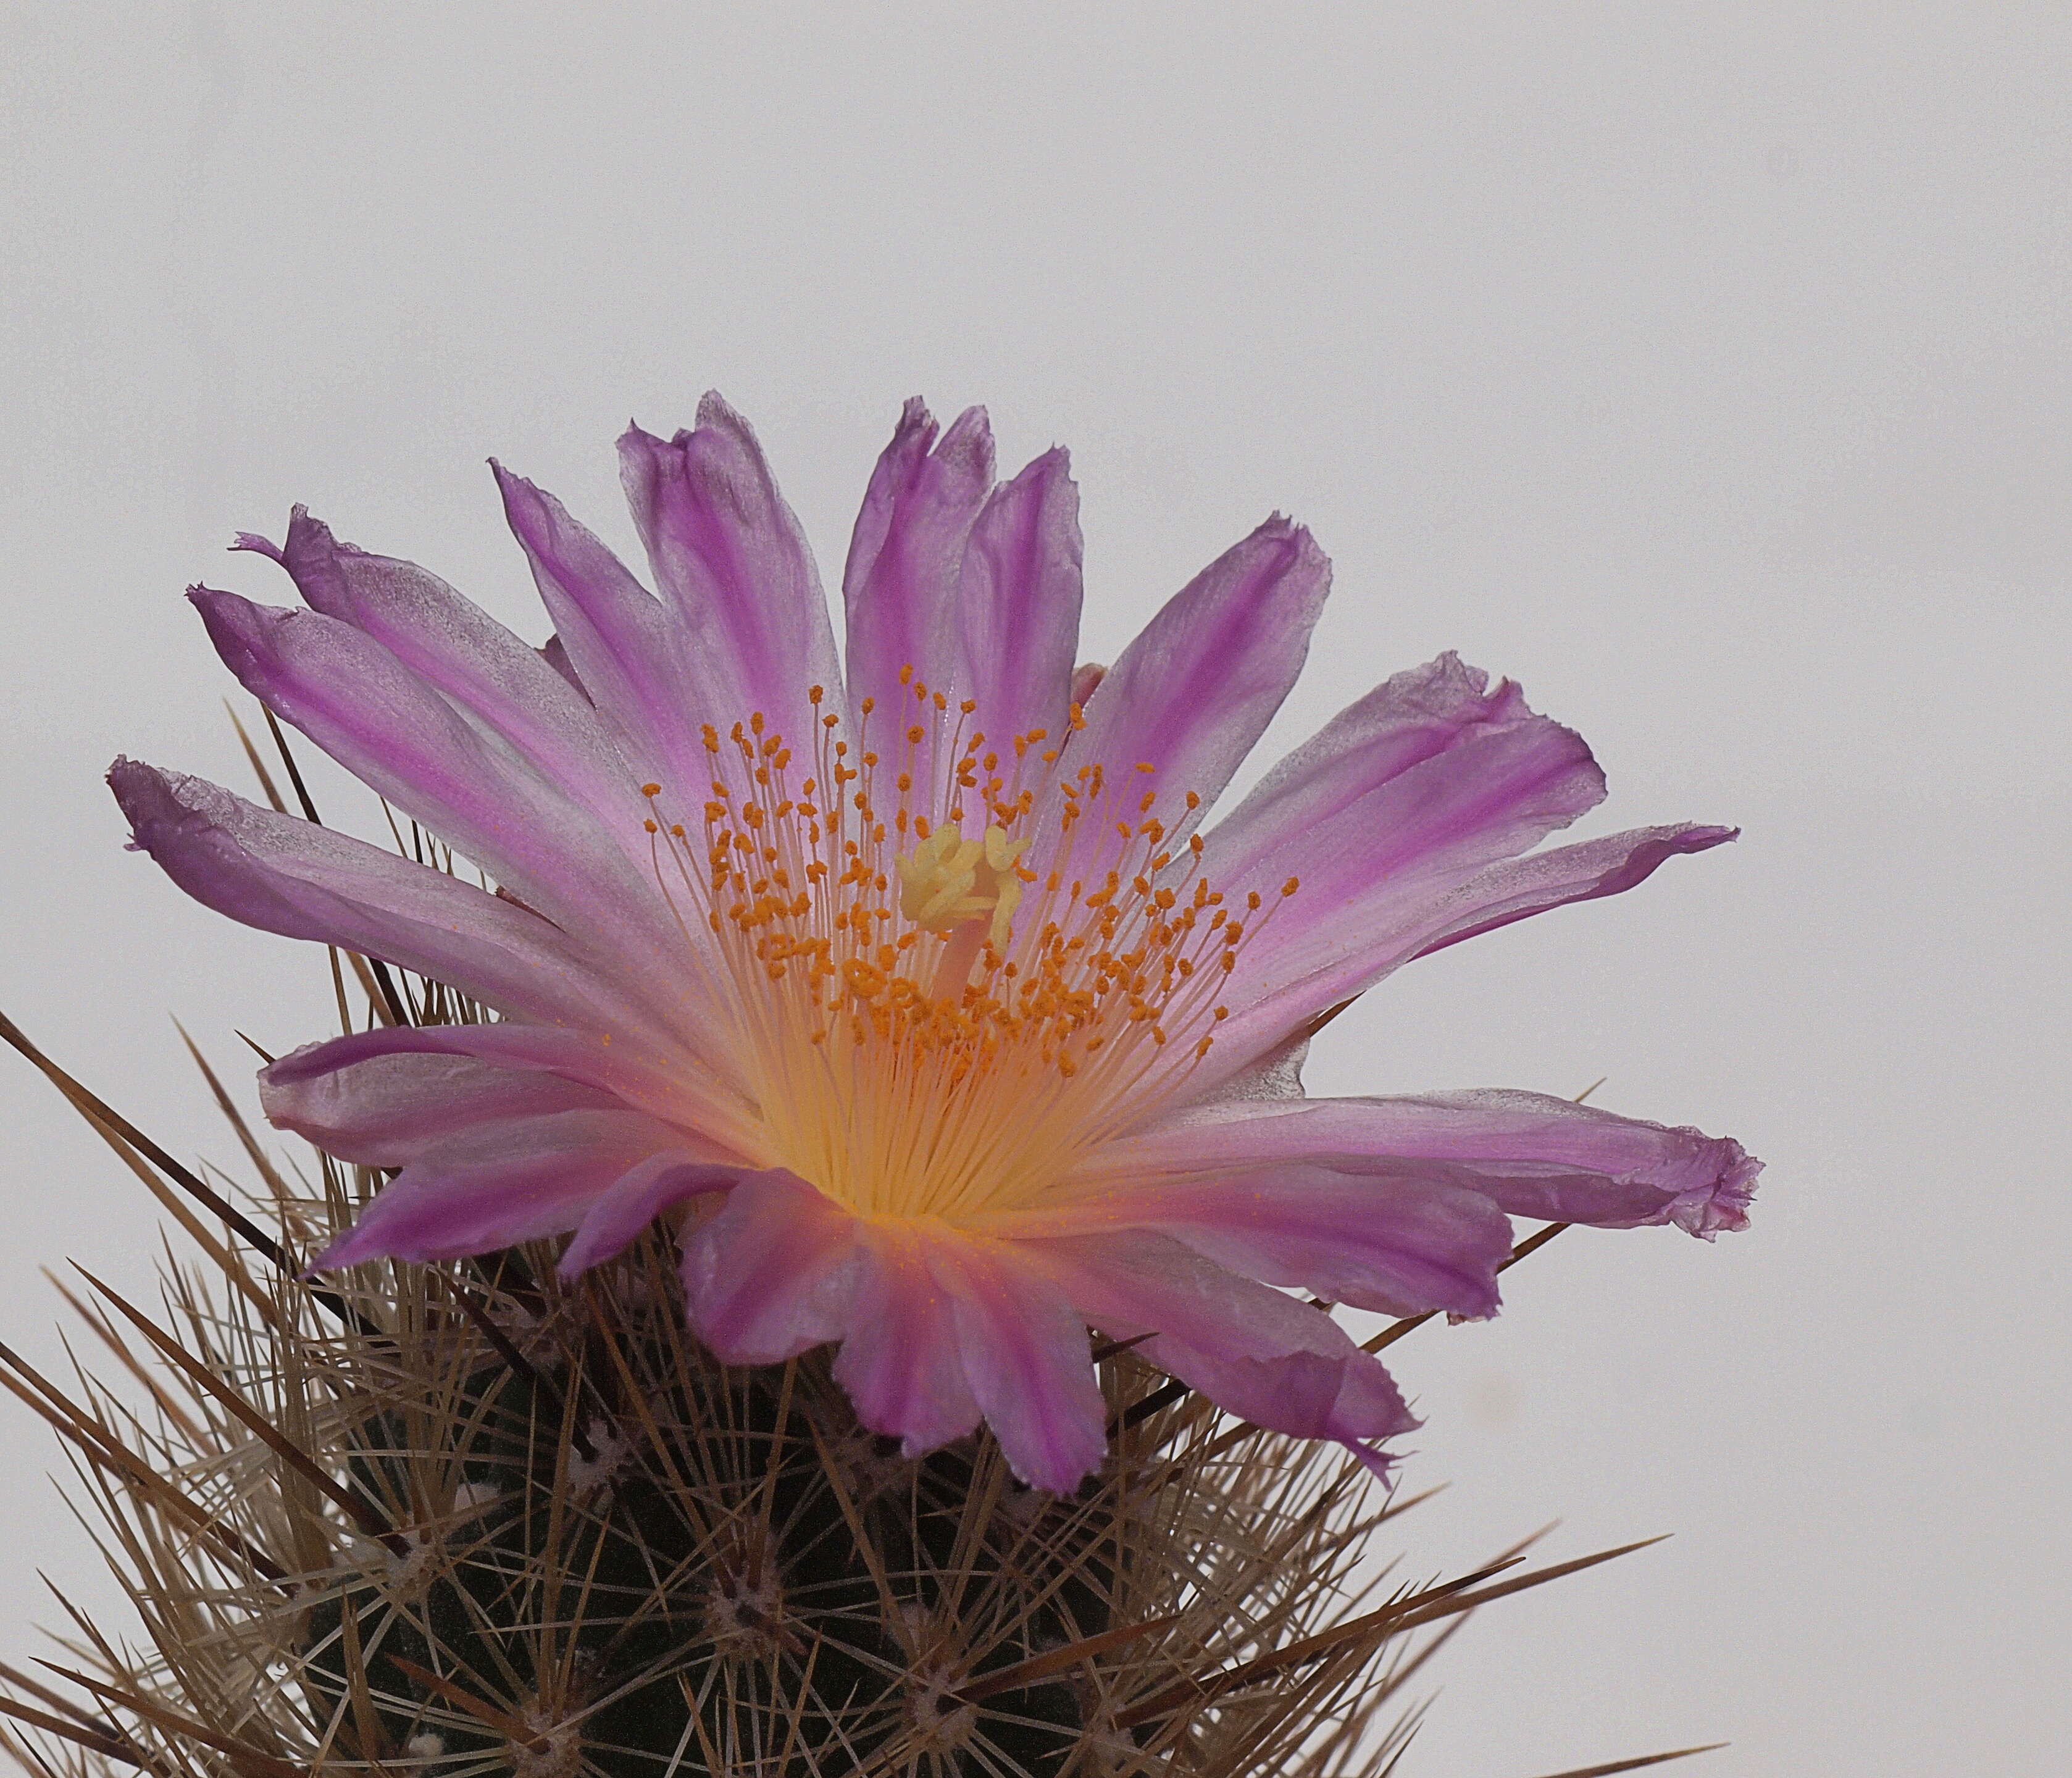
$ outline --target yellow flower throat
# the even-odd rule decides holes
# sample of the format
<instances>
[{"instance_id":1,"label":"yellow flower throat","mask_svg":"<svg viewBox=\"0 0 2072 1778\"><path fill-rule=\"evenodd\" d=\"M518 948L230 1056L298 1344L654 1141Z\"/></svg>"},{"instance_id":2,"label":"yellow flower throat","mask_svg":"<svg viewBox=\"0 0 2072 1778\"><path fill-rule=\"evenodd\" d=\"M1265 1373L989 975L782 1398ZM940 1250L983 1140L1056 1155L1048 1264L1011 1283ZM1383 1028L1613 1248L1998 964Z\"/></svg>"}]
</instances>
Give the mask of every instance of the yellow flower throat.
<instances>
[{"instance_id":1,"label":"yellow flower throat","mask_svg":"<svg viewBox=\"0 0 2072 1778\"><path fill-rule=\"evenodd\" d=\"M1059 769L1063 745L1038 729L998 744L908 671L901 680L915 708L903 725L865 698L853 745L816 686L808 693L819 725L808 762L758 714L726 734L705 728L709 795L680 811L663 784L646 785L656 869L714 1003L731 1011L742 1105L729 1139L761 1165L787 1168L861 1215L957 1221L1038 1203L1092 1148L1176 1094L1211 1049L1227 1009L1217 998L1247 937L1271 912L1255 892L1232 908L1200 873L1201 838L1172 839L1146 764L1121 775L1096 762ZM1188 792L1178 825L1190 826L1201 799Z\"/></svg>"}]
</instances>

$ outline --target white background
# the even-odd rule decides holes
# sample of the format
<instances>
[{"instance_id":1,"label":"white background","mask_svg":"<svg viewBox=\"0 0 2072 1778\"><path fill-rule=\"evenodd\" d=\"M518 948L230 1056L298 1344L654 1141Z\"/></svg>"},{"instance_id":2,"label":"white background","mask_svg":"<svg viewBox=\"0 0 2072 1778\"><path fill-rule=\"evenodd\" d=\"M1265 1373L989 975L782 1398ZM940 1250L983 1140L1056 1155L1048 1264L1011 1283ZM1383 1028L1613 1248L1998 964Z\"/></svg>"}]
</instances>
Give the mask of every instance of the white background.
<instances>
[{"instance_id":1,"label":"white background","mask_svg":"<svg viewBox=\"0 0 2072 1778\"><path fill-rule=\"evenodd\" d=\"M350 539L431 565L537 639L542 631L482 462L493 451L630 546L609 446L629 414L667 432L715 384L754 418L833 579L861 482L904 395L990 404L1009 468L1057 440L1074 446L1087 532L1089 655L1106 659L1194 569L1278 506L1309 522L1336 561L1338 594L1268 749L1287 745L1385 673L1453 646L1586 733L1612 777L1604 827L1687 818L1743 823L1737 847L1670 864L1640 892L1539 919L1417 965L1339 1022L1311 1071L1313 1092L1504 1084L1544 1090L1740 1136L1770 1163L1754 1228L1708 1248L1671 1232L1569 1234L1519 1271L1498 1323L1420 1332L1393 1355L1429 1418L1408 1478L1453 1486L1400 1527L1409 1574L1464 1563L1558 1515L1557 1554L1666 1530L1670 1544L1485 1617L1449 1651L1413 1778L1507 1778L1725 1738L1694 1773L2028 1776L2072 1769L2067 1710L2066 733L2072 14L2062 6L1236 6L94 5L0 10L2 737L0 1005L178 1152L228 1157L168 1017L237 1070L236 1028L279 1049L327 1029L322 957L217 921L130 855L98 774L118 749L244 785L213 661L179 590L193 578L285 600L275 572L221 545L305 499ZM55 1304L36 1268L71 1257L142 1288L154 1214L28 1069L0 1055L0 1337L51 1361ZM26 1414L4 1418L0 1654L33 1653L38 1569L97 1601L95 1560L43 1478L53 1453Z\"/></svg>"}]
</instances>

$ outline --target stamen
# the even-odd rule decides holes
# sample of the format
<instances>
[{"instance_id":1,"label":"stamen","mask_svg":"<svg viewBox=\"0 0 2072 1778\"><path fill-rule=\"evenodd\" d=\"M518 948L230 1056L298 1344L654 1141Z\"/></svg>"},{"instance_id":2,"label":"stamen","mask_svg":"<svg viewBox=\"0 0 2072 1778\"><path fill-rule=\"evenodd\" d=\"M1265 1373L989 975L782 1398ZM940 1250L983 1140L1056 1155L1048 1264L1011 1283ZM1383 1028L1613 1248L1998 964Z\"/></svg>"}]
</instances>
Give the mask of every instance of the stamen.
<instances>
[{"instance_id":1,"label":"stamen","mask_svg":"<svg viewBox=\"0 0 2072 1778\"><path fill-rule=\"evenodd\" d=\"M1034 828L1059 755L1038 729L989 748L981 712L925 685L910 671L900 675L914 721L897 725L892 759L869 745L870 699L852 740L816 686L807 696L819 719L797 781L791 748L762 713L703 737L713 775L708 801L677 811L660 784L643 786L663 889L738 1025L734 1047L753 1104L751 1147L865 1215L956 1218L1038 1199L1122 1119L1142 1115L1149 1093L1175 1093L1210 1051L1227 1009L1219 1004L1240 948L1274 913L1252 893L1236 920L1201 873L1202 841L1168 849L1145 765L1113 774L1100 761L1074 765L1057 780L1057 826ZM972 801L990 818L973 838L963 827ZM1041 844L1042 872L1024 860Z\"/></svg>"}]
</instances>

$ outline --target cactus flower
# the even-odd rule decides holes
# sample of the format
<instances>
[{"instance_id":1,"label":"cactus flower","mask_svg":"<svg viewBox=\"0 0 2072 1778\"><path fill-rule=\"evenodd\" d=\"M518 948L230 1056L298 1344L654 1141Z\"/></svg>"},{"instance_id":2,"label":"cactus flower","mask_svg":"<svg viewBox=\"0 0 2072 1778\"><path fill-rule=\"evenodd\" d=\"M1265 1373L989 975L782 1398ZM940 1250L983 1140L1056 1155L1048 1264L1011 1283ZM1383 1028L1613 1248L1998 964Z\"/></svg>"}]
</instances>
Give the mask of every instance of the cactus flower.
<instances>
[{"instance_id":1,"label":"cactus flower","mask_svg":"<svg viewBox=\"0 0 2072 1778\"><path fill-rule=\"evenodd\" d=\"M1016 1472L1041 1488L1075 1487L1105 1449L1089 1328L1268 1429L1341 1441L1379 1468L1381 1443L1416 1423L1388 1374L1311 1297L1392 1314L1491 1315L1514 1216L1712 1233L1743 1226L1758 1166L1736 1143L1519 1091L1310 1099L1298 1084L1305 1043L1330 1013L1411 959L1532 914L1634 886L1665 860L1733 838L1728 828L1678 824L1540 848L1604 795L1583 741L1450 655L1385 681L1283 761L1227 813L1219 798L1296 680L1330 581L1327 561L1304 528L1274 516L1180 590L1108 670L1075 664L1082 590L1076 493L1061 450L999 483L982 411L939 428L910 402L870 482L843 574L847 640L841 661L812 555L746 421L709 396L691 432L622 439L623 474L653 590L547 493L499 467L504 508L554 626L536 650L423 569L347 547L298 508L281 544L240 538L286 568L305 605L283 610L202 587L191 593L221 657L252 694L487 877L493 889L150 766L119 760L110 778L141 847L190 895L252 926L343 947L447 985L469 1020L382 1025L296 1050L261 1075L268 1116L339 1159L393 1176L318 1267L448 1258L565 1234L565 1272L610 1260L659 1217L677 1226L688 1318L725 1361L775 1363L828 1342L861 1423L918 1455L989 1423Z\"/></svg>"}]
</instances>

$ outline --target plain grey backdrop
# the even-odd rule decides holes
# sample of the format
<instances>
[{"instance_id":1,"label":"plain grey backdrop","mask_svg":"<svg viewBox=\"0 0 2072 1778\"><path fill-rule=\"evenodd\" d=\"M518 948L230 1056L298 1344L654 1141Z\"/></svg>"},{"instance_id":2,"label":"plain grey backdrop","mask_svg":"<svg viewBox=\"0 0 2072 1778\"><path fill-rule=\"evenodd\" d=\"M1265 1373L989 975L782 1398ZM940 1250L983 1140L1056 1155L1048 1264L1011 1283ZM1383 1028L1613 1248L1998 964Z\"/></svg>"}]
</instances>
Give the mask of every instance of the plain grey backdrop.
<instances>
[{"instance_id":1,"label":"plain grey backdrop","mask_svg":"<svg viewBox=\"0 0 2072 1778\"><path fill-rule=\"evenodd\" d=\"M1312 1091L1527 1086L1740 1136L1770 1162L1754 1227L1708 1248L1671 1232L1569 1234L1514 1274L1499 1321L1418 1332L1391 1356L1428 1418L1407 1476L1451 1487L1399 1527L1406 1576L1466 1563L1557 1517L1554 1553L1674 1531L1658 1549L1485 1616L1449 1649L1408 1778L1511 1778L1722 1738L1694 1773L2021 1776L2068 1770L2066 959L2072 13L2062 5L1017 6L67 4L0 9L0 449L2 1006L178 1152L229 1158L171 1020L242 1078L237 1029L278 1050L328 1029L322 957L217 921L130 855L99 773L118 749L245 786L216 667L179 592L196 578L284 601L275 572L222 546L305 500L349 539L429 564L538 640L544 632L483 463L494 452L630 547L610 445L629 415L666 432L714 384L754 420L833 579L862 482L904 396L990 405L1006 467L1065 441L1084 491L1089 655L1105 659L1198 566L1277 507L1308 521L1336 561L1337 593L1268 758L1387 673L1453 647L1587 735L1613 784L1594 830L1685 818L1742 823L1738 846L1670 865L1637 893L1559 913L1426 960L1361 1003L1319 1045ZM0 1053L0 1338L60 1362L47 1267L71 1259L147 1290L155 1214L31 1071ZM0 1415L0 1655L18 1661L57 1614L36 1572L98 1607L112 1595L51 1485L55 1448L11 1406Z\"/></svg>"}]
</instances>

